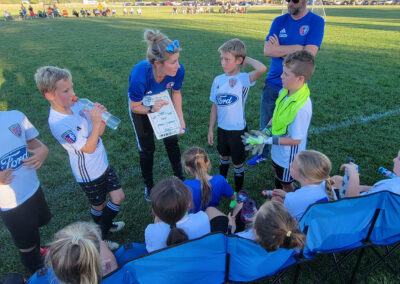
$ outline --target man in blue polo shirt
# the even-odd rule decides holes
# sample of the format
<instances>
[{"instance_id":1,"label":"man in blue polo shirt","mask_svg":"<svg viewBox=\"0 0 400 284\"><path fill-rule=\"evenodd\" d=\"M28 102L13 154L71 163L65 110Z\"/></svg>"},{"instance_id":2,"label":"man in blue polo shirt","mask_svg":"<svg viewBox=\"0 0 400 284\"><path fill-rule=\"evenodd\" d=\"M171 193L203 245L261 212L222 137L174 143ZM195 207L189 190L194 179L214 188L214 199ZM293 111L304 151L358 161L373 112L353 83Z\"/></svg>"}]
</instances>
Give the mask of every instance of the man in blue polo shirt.
<instances>
[{"instance_id":1,"label":"man in blue polo shirt","mask_svg":"<svg viewBox=\"0 0 400 284\"><path fill-rule=\"evenodd\" d=\"M282 87L281 75L283 71L283 63L284 57L288 54L298 50L306 50L310 52L315 56L319 49L323 39L325 22L323 18L307 10L306 4L307 0L286 0L288 9L287 13L274 19L264 45L264 55L271 58L271 65L265 83L262 95L260 109L260 129L264 129L272 117L275 106L275 102ZM262 155L256 155L247 162L247 166L254 166L267 159L270 148L265 145Z\"/></svg>"}]
</instances>

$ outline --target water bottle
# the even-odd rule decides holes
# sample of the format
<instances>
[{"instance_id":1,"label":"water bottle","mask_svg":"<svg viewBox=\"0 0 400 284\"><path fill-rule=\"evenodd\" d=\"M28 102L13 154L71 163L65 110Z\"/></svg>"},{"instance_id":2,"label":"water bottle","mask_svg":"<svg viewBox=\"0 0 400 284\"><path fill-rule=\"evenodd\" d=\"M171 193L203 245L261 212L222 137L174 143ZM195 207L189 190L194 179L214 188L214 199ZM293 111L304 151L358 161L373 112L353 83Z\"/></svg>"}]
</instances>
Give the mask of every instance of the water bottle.
<instances>
[{"instance_id":1,"label":"water bottle","mask_svg":"<svg viewBox=\"0 0 400 284\"><path fill-rule=\"evenodd\" d=\"M120 123L120 119L114 116L108 112L103 112L102 115L102 119L106 124L109 127L114 130L116 130L118 127ZM87 111L91 111L94 105L95 104L88 99L84 98L79 98L75 96L73 100L79 104L80 108Z\"/></svg>"},{"instance_id":2,"label":"water bottle","mask_svg":"<svg viewBox=\"0 0 400 284\"><path fill-rule=\"evenodd\" d=\"M378 171L384 176L391 179L396 177L398 176L391 171L385 168L381 167L379 167Z\"/></svg>"},{"instance_id":3,"label":"water bottle","mask_svg":"<svg viewBox=\"0 0 400 284\"><path fill-rule=\"evenodd\" d=\"M343 198L345 197L345 195L349 179L347 168L345 168L345 173L343 177L342 185L340 191L340 197ZM347 159L347 163L353 163L357 171L358 172L359 172L359 168L357 164L355 164L355 160L349 157Z\"/></svg>"},{"instance_id":4,"label":"water bottle","mask_svg":"<svg viewBox=\"0 0 400 284\"><path fill-rule=\"evenodd\" d=\"M241 219L245 222L252 222L248 219L250 219L254 216L257 211L256 204L254 200L249 198L243 202L243 206L241 212Z\"/></svg>"}]
</instances>

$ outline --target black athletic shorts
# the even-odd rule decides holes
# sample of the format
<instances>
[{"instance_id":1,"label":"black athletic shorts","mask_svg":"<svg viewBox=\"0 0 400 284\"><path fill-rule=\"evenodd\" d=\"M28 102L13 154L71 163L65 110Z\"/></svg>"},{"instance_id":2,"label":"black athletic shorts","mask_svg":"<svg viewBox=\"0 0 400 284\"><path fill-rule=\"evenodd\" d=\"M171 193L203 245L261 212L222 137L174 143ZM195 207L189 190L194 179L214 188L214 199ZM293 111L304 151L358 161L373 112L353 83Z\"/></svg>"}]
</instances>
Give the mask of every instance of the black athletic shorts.
<instances>
[{"instance_id":1,"label":"black athletic shorts","mask_svg":"<svg viewBox=\"0 0 400 284\"><path fill-rule=\"evenodd\" d=\"M217 150L221 156L232 156L232 163L235 165L239 165L243 163L246 159L247 155L244 144L243 144L241 136L247 131L247 125L246 128L242 130L225 130L221 128L217 127Z\"/></svg>"},{"instance_id":2,"label":"black athletic shorts","mask_svg":"<svg viewBox=\"0 0 400 284\"><path fill-rule=\"evenodd\" d=\"M212 233L215 232L219 232L226 233L228 228L228 223L229 221L227 216L223 215L219 216L217 216L210 220L210 229Z\"/></svg>"},{"instance_id":3,"label":"black athletic shorts","mask_svg":"<svg viewBox=\"0 0 400 284\"><path fill-rule=\"evenodd\" d=\"M289 184L293 182L294 180L290 174L290 169L288 168L284 168L280 166L273 161L272 160L272 165L275 171L275 178L281 182L283 184Z\"/></svg>"},{"instance_id":4,"label":"black athletic shorts","mask_svg":"<svg viewBox=\"0 0 400 284\"><path fill-rule=\"evenodd\" d=\"M103 174L98 178L90 182L84 183L78 183L87 196L92 206L98 206L102 204L106 201L107 194L112 191L117 190L121 188L121 186L113 168L110 165Z\"/></svg>"},{"instance_id":5,"label":"black athletic shorts","mask_svg":"<svg viewBox=\"0 0 400 284\"><path fill-rule=\"evenodd\" d=\"M5 211L0 211L0 216L8 230L9 230L16 246L20 249L28 249L40 245L39 227L46 225L50 220L52 216L44 196L44 194L40 186L39 186L38 190L27 200L15 208Z\"/></svg>"}]
</instances>

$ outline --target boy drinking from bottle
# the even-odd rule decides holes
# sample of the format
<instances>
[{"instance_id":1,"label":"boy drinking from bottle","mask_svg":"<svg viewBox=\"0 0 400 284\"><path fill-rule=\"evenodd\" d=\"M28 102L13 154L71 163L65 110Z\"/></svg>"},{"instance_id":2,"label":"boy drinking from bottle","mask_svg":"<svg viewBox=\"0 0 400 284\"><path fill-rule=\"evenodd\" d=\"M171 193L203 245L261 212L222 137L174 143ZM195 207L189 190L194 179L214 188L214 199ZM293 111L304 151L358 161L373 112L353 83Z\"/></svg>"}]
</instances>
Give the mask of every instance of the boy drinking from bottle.
<instances>
[{"instance_id":1,"label":"boy drinking from bottle","mask_svg":"<svg viewBox=\"0 0 400 284\"><path fill-rule=\"evenodd\" d=\"M50 103L50 111L48 120L51 132L56 139L68 152L71 168L76 180L87 196L91 205L91 215L94 221L100 226L103 238L111 250L118 248L118 244L107 239L109 232L117 232L125 226L124 222L113 222L114 217L118 214L120 206L124 199L124 193L113 169L108 163L106 152L100 137L105 132L105 124L101 118L103 113L107 109L102 105L96 102L90 112L84 112L74 100L75 94L73 89L72 76L68 70L50 66L45 66L38 69L35 75L35 79L38 89ZM110 200L106 203L107 194L109 194Z\"/></svg>"},{"instance_id":2,"label":"boy drinking from bottle","mask_svg":"<svg viewBox=\"0 0 400 284\"><path fill-rule=\"evenodd\" d=\"M256 136L246 134L243 138L243 142L248 145L247 149L253 148L257 151L261 152L265 144L272 144L271 150L272 164L275 175L275 186L288 192L294 190L293 179L290 173L289 168L295 157L298 153L306 149L307 136L312 114L312 103L310 97L310 91L306 83L311 77L315 68L313 55L307 51L303 50L291 53L286 56L283 64L283 72L281 76L283 87L280 91L275 107L272 118L266 128L261 132L255 131Z\"/></svg>"}]
</instances>

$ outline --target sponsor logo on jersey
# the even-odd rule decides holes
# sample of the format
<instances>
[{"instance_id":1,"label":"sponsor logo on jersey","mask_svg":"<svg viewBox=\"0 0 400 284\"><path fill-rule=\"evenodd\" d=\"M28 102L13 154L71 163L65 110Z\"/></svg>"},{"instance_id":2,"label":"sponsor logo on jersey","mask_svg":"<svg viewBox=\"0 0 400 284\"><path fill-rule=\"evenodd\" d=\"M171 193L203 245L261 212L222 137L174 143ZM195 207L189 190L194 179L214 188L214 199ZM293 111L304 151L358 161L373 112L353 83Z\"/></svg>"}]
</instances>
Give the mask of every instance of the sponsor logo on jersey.
<instances>
[{"instance_id":1,"label":"sponsor logo on jersey","mask_svg":"<svg viewBox=\"0 0 400 284\"><path fill-rule=\"evenodd\" d=\"M146 95L151 95L152 93L152 91L148 91L147 93L146 91Z\"/></svg>"},{"instance_id":2,"label":"sponsor logo on jersey","mask_svg":"<svg viewBox=\"0 0 400 284\"><path fill-rule=\"evenodd\" d=\"M235 84L236 86L237 80L238 79L230 79L229 82L229 86L232 88L234 88Z\"/></svg>"},{"instance_id":3,"label":"sponsor logo on jersey","mask_svg":"<svg viewBox=\"0 0 400 284\"><path fill-rule=\"evenodd\" d=\"M15 136L20 137L21 137L22 133L20 125L18 123L11 125L9 128L9 129Z\"/></svg>"},{"instance_id":4,"label":"sponsor logo on jersey","mask_svg":"<svg viewBox=\"0 0 400 284\"><path fill-rule=\"evenodd\" d=\"M238 101L238 96L231 94L217 94L216 99L217 105L221 107L228 106L232 105Z\"/></svg>"},{"instance_id":5,"label":"sponsor logo on jersey","mask_svg":"<svg viewBox=\"0 0 400 284\"><path fill-rule=\"evenodd\" d=\"M279 37L284 38L286 38L288 36L284 27L280 32L279 35Z\"/></svg>"},{"instance_id":6,"label":"sponsor logo on jersey","mask_svg":"<svg viewBox=\"0 0 400 284\"><path fill-rule=\"evenodd\" d=\"M174 86L174 82L169 82L166 86L167 89L169 89L173 87Z\"/></svg>"},{"instance_id":7,"label":"sponsor logo on jersey","mask_svg":"<svg viewBox=\"0 0 400 284\"><path fill-rule=\"evenodd\" d=\"M70 130L69 130L65 132L61 135L63 139L67 141L67 142L71 144L75 143L77 139L76 138L75 134Z\"/></svg>"},{"instance_id":8,"label":"sponsor logo on jersey","mask_svg":"<svg viewBox=\"0 0 400 284\"><path fill-rule=\"evenodd\" d=\"M29 157L26 146L24 145L7 153L0 158L0 169L3 171L9 168L13 168L15 170L19 169L22 165L24 160L28 158L30 158Z\"/></svg>"},{"instance_id":9,"label":"sponsor logo on jersey","mask_svg":"<svg viewBox=\"0 0 400 284\"><path fill-rule=\"evenodd\" d=\"M301 27L299 31L300 35L303 36L307 35L307 34L309 31L309 27L308 25L305 25L301 26Z\"/></svg>"}]
</instances>

